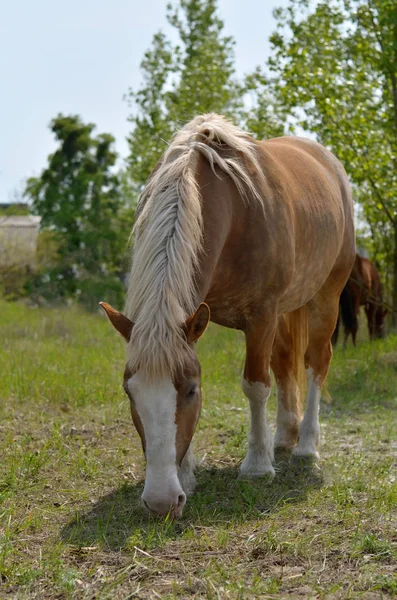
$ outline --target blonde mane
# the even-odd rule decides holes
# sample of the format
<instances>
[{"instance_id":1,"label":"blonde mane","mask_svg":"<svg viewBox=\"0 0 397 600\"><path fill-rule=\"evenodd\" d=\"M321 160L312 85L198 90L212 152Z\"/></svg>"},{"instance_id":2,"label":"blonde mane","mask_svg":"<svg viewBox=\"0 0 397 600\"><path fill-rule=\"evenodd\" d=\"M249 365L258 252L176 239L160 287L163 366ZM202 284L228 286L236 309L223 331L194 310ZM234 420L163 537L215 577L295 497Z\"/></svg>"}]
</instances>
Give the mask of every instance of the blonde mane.
<instances>
[{"instance_id":1,"label":"blonde mane","mask_svg":"<svg viewBox=\"0 0 397 600\"><path fill-rule=\"evenodd\" d=\"M126 350L129 367L134 370L141 369L149 379L163 377L183 365L185 353L190 351L181 326L197 308L195 277L202 240L201 194L195 177L198 155L202 155L207 159L215 174L219 176L216 166L232 179L243 199L247 201L252 197L262 202L258 189L251 179L245 163L236 157L223 157L220 148L225 145L243 155L250 164L254 166L258 177L264 179L258 162L254 140L221 116L214 114L207 114L195 118L175 135L163 157L150 178L139 200L138 217L133 231L134 237L133 259L129 280L125 313L135 324Z\"/></svg>"}]
</instances>

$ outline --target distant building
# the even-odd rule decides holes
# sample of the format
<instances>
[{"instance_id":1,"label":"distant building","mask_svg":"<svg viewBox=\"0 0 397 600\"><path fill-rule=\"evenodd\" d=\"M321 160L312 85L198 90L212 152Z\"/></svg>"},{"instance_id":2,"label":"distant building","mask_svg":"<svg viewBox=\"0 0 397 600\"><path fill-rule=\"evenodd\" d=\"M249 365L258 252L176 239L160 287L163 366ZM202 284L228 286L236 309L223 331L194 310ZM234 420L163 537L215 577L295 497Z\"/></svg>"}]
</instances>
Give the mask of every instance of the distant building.
<instances>
[{"instance_id":1,"label":"distant building","mask_svg":"<svg viewBox=\"0 0 397 600\"><path fill-rule=\"evenodd\" d=\"M20 202L5 202L7 203L0 202L0 211L7 214L11 216L13 214L17 215L24 214L30 214L30 208L29 204Z\"/></svg>"},{"instance_id":2,"label":"distant building","mask_svg":"<svg viewBox=\"0 0 397 600\"><path fill-rule=\"evenodd\" d=\"M36 254L38 237L41 217L30 215L22 216L0 216L0 267L27 266L34 266Z\"/></svg>"}]
</instances>

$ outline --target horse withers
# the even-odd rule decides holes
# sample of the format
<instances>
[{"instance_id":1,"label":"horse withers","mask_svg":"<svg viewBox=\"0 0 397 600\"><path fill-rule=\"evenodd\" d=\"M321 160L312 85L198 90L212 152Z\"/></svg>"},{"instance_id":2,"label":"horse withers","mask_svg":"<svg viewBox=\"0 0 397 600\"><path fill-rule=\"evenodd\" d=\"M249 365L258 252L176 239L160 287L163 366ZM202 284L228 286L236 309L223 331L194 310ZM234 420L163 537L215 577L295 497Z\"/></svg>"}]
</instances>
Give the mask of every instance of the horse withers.
<instances>
[{"instance_id":1,"label":"horse withers","mask_svg":"<svg viewBox=\"0 0 397 600\"><path fill-rule=\"evenodd\" d=\"M364 306L367 319L368 329L370 340L384 338L386 333L386 324L385 320L388 313L383 300L383 291L380 276L374 264L368 259L357 254L351 274L340 296L340 311L334 333L332 337L332 343L336 346L338 339L340 320L342 320L344 328L344 336L343 347L346 348L349 335L351 335L353 344L356 347L356 337L358 332L360 307Z\"/></svg>"},{"instance_id":2,"label":"horse withers","mask_svg":"<svg viewBox=\"0 0 397 600\"><path fill-rule=\"evenodd\" d=\"M141 500L152 513L180 517L188 494L194 489L194 462L191 443L201 410L200 367L194 347L210 321L244 331L246 342L246 356L241 385L250 405L251 423L247 454L239 470L242 477L274 475L274 448L290 449L297 456L318 457L319 429L318 415L321 387L326 377L332 353L330 340L338 317L339 296L349 276L355 256L353 206L347 176L341 164L328 150L311 140L290 136L258 142L217 114L198 116L176 134L146 183L138 204L131 272L124 315L101 303L111 322L127 341L127 362L124 374L124 387L130 399L132 418L141 439L146 461L146 478ZM270 367L275 375L278 395L277 428L274 443L265 414L271 386ZM302 421L299 385L305 368L307 379L306 411Z\"/></svg>"}]
</instances>

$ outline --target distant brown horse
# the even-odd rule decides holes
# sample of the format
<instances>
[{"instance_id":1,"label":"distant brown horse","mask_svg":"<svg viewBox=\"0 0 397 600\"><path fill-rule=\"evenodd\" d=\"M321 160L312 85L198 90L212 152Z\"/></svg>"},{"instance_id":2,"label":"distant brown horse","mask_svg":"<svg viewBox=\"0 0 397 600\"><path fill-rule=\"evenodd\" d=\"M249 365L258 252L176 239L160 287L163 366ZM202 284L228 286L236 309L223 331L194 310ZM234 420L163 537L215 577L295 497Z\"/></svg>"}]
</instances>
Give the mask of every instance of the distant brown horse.
<instances>
[{"instance_id":1,"label":"distant brown horse","mask_svg":"<svg viewBox=\"0 0 397 600\"><path fill-rule=\"evenodd\" d=\"M141 500L152 513L180 516L194 481L191 443L201 410L200 368L194 344L204 332L210 319L220 325L244 331L246 340L246 358L241 386L251 405L251 428L247 454L239 470L243 477L274 475L272 434L265 415L271 386L270 367L275 374L278 396L276 447L291 448L296 456L318 456L320 391L328 370L332 352L330 340L337 320L339 297L351 271L355 253L352 200L348 179L342 165L329 151L313 141L290 136L258 142L217 114L198 116L177 133L151 175L140 198L134 233L134 245L125 315L101 303L111 322L127 341L127 363L124 374L124 388L129 397L133 421L140 436L146 459L146 480ZM306 367L308 385L305 416L301 422L299 374Z\"/></svg>"},{"instance_id":2,"label":"distant brown horse","mask_svg":"<svg viewBox=\"0 0 397 600\"><path fill-rule=\"evenodd\" d=\"M356 346L356 337L358 329L358 322L360 307L364 305L368 323L369 336L371 340L385 337L385 318L387 314L386 308L384 307L382 286L379 274L374 265L371 261L357 254L351 275L340 297L340 313L332 340L334 345L338 342L339 324L341 317L344 327L344 340L343 345L346 346L349 335L351 335L353 343Z\"/></svg>"}]
</instances>

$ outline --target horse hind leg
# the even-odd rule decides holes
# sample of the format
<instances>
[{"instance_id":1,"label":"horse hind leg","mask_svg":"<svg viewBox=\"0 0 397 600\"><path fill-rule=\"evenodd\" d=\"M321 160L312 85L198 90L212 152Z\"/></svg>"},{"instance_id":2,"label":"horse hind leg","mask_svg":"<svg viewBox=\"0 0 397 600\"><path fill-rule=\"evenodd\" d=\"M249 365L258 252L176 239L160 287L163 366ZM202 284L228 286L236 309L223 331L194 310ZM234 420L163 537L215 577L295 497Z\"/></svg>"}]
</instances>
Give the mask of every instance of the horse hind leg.
<instances>
[{"instance_id":1,"label":"horse hind leg","mask_svg":"<svg viewBox=\"0 0 397 600\"><path fill-rule=\"evenodd\" d=\"M274 442L274 447L275 451L292 450L296 445L298 441L298 437L299 425L301 421L301 407L299 386L294 372L292 355L293 351L293 341L291 335L288 330L283 316L279 321L271 358L271 367L276 379L277 391L277 427Z\"/></svg>"},{"instance_id":2,"label":"horse hind leg","mask_svg":"<svg viewBox=\"0 0 397 600\"><path fill-rule=\"evenodd\" d=\"M334 330L338 314L338 295L331 285L323 288L308 304L309 343L305 356L305 363L307 379L307 390L305 414L299 429L299 443L293 451L293 455L299 457L310 457L319 458L318 449L320 438L319 414L321 390L327 375L332 353L331 337Z\"/></svg>"}]
</instances>

